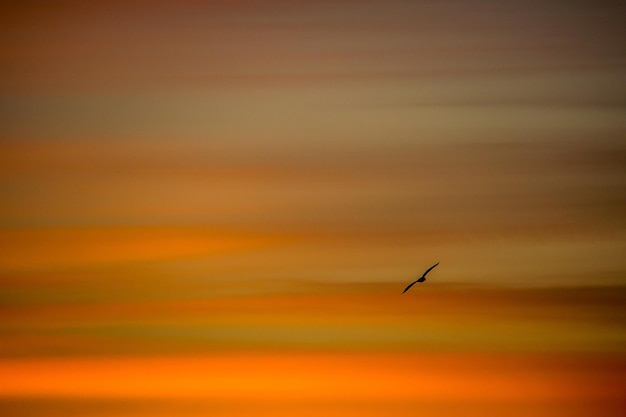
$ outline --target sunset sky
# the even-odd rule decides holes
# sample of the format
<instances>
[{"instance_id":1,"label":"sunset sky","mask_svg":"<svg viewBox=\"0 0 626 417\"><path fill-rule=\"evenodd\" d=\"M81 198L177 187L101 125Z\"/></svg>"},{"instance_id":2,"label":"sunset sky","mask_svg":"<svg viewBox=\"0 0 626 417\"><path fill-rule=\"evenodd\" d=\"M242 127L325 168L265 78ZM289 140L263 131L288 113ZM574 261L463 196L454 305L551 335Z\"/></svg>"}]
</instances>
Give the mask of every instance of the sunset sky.
<instances>
[{"instance_id":1,"label":"sunset sky","mask_svg":"<svg viewBox=\"0 0 626 417\"><path fill-rule=\"evenodd\" d=\"M615 416L626 411L626 50L625 7L615 2L515 1L252 0L228 1L27 1L0 5L0 414L4 416L532 416ZM427 281L400 295L404 287L437 261Z\"/></svg>"}]
</instances>

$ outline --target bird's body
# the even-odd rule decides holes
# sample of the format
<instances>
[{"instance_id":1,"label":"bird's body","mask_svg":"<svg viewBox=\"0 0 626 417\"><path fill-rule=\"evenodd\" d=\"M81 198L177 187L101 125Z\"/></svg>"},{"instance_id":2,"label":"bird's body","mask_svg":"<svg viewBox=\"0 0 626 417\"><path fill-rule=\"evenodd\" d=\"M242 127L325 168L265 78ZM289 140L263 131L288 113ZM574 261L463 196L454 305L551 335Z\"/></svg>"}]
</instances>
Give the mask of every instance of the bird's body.
<instances>
[{"instance_id":1,"label":"bird's body","mask_svg":"<svg viewBox=\"0 0 626 417\"><path fill-rule=\"evenodd\" d=\"M426 279L426 275L434 268L439 264L439 262L427 269L421 277L415 281L411 283L406 287L402 293L403 294L411 288L414 284L424 282Z\"/></svg>"}]
</instances>

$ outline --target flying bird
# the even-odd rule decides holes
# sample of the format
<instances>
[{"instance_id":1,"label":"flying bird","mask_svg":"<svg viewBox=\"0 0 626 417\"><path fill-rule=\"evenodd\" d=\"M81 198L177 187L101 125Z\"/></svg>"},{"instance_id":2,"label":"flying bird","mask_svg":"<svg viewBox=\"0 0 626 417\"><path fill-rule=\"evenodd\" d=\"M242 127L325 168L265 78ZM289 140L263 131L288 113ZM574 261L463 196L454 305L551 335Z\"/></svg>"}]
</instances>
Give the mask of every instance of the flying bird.
<instances>
[{"instance_id":1,"label":"flying bird","mask_svg":"<svg viewBox=\"0 0 626 417\"><path fill-rule=\"evenodd\" d=\"M407 291L415 284L419 282L424 282L426 279L426 275L434 268L439 264L439 262L437 263L426 270L420 278L415 281L411 283L406 287L402 293L403 294Z\"/></svg>"}]
</instances>

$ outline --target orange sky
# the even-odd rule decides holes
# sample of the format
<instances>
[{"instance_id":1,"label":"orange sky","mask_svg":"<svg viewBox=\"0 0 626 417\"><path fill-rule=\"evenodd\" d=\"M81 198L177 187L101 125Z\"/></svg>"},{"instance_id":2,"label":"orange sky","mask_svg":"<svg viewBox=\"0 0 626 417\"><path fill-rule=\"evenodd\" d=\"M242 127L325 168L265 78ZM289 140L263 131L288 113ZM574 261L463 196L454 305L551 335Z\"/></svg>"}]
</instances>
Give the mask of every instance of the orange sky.
<instances>
[{"instance_id":1,"label":"orange sky","mask_svg":"<svg viewBox=\"0 0 626 417\"><path fill-rule=\"evenodd\" d=\"M34 1L4 7L1 47L5 63L0 81L3 126L0 159L0 225L6 236L1 263L7 269L72 266L81 264L192 259L200 275L213 266L218 245L247 248L250 241L269 245L260 260L251 252L241 253L241 263L253 266L275 262L263 274L321 279L397 281L432 261L448 261L447 281L558 285L584 282L592 272L596 284L623 283L624 221L623 118L623 28L611 3L600 7L576 6L441 2L366 2L358 6L350 2L129 2L63 2L56 6ZM298 243L285 247L276 242Z\"/></svg>"},{"instance_id":2,"label":"orange sky","mask_svg":"<svg viewBox=\"0 0 626 417\"><path fill-rule=\"evenodd\" d=\"M51 412L55 415L199 415L216 412L224 416L251 415L291 415L295 412L383 416L391 411L403 417L424 409L432 416L491 415L522 415L529 412L542 416L612 415L622 408L624 380L623 288L541 289L500 289L448 287L434 284L402 298L395 286L365 285L309 284L308 289L284 284L274 289L261 288L265 295L246 292L231 294L242 286L202 288L181 282L153 281L163 292L121 284L73 281L73 290L60 280L54 287L74 294L54 295L50 286L41 283L25 292L9 287L12 300L3 307L0 371L0 407L28 416Z\"/></svg>"},{"instance_id":3,"label":"orange sky","mask_svg":"<svg viewBox=\"0 0 626 417\"><path fill-rule=\"evenodd\" d=\"M27 416L283 415L434 416L591 416L620 414L624 404L625 190L624 44L623 7L610 1L596 3L461 1L161 1L53 2L30 0L0 7L0 414ZM428 281L400 297L400 291L420 272L439 260Z\"/></svg>"}]
</instances>

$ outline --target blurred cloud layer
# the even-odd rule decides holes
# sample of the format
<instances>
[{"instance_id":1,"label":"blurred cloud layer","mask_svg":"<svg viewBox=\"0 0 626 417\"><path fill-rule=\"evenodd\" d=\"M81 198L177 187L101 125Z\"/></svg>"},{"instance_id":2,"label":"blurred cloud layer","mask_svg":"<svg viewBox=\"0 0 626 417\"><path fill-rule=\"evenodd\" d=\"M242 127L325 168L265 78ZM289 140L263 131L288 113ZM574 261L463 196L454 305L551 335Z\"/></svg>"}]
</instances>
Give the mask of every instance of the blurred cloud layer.
<instances>
[{"instance_id":1,"label":"blurred cloud layer","mask_svg":"<svg viewBox=\"0 0 626 417\"><path fill-rule=\"evenodd\" d=\"M479 415L590 416L618 414L624 399L624 303L626 232L626 190L624 8L618 2L378 1L126 1L92 2L31 0L0 5L0 286L0 414L7 415L360 415ZM397 298L406 283L437 260L442 262L428 282Z\"/></svg>"}]
</instances>

